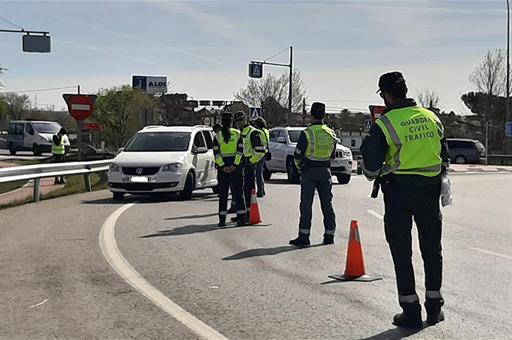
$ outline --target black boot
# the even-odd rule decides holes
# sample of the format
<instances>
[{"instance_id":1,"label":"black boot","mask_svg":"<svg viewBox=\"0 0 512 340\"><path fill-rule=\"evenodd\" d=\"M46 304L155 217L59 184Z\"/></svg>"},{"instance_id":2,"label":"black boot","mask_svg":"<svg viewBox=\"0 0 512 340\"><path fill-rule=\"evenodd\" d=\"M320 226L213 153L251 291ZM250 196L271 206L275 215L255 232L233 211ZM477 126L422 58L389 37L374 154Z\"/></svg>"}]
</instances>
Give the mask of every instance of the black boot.
<instances>
[{"instance_id":1,"label":"black boot","mask_svg":"<svg viewBox=\"0 0 512 340\"><path fill-rule=\"evenodd\" d=\"M334 235L332 234L324 234L323 239L323 244L327 245L335 243L334 242Z\"/></svg>"},{"instance_id":2,"label":"black boot","mask_svg":"<svg viewBox=\"0 0 512 340\"><path fill-rule=\"evenodd\" d=\"M307 234L299 233L297 238L289 241L289 244L301 247L304 246L309 246L310 244L309 235Z\"/></svg>"},{"instance_id":3,"label":"black boot","mask_svg":"<svg viewBox=\"0 0 512 340\"><path fill-rule=\"evenodd\" d=\"M393 324L400 327L411 329L419 329L423 328L421 313L421 306L418 301L417 303L406 303L408 304L402 303L401 305L403 309L403 313L398 314L394 316L393 320Z\"/></svg>"},{"instance_id":4,"label":"black boot","mask_svg":"<svg viewBox=\"0 0 512 340\"><path fill-rule=\"evenodd\" d=\"M236 218L237 226L245 226L249 225L248 217L247 214L238 214Z\"/></svg>"},{"instance_id":5,"label":"black boot","mask_svg":"<svg viewBox=\"0 0 512 340\"><path fill-rule=\"evenodd\" d=\"M232 214L236 213L236 208L235 206L231 206L228 210L228 214Z\"/></svg>"},{"instance_id":6,"label":"black boot","mask_svg":"<svg viewBox=\"0 0 512 340\"><path fill-rule=\"evenodd\" d=\"M425 304L425 308L427 312L427 323L430 325L434 325L440 322L444 321L445 317L443 312L440 308L444 305L444 301L441 297L441 299L426 299Z\"/></svg>"},{"instance_id":7,"label":"black boot","mask_svg":"<svg viewBox=\"0 0 512 340\"><path fill-rule=\"evenodd\" d=\"M219 220L218 227L225 227L226 225L226 217L225 215L221 215L220 217L219 215Z\"/></svg>"}]
</instances>

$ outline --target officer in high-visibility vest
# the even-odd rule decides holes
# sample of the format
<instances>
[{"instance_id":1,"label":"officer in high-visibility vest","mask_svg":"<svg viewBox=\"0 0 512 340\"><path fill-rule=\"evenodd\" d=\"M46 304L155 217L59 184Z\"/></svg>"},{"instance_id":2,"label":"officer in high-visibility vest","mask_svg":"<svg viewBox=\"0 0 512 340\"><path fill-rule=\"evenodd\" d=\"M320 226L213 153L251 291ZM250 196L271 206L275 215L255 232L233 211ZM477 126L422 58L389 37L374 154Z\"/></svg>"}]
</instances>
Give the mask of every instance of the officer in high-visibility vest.
<instances>
[{"instance_id":1,"label":"officer in high-visibility vest","mask_svg":"<svg viewBox=\"0 0 512 340\"><path fill-rule=\"evenodd\" d=\"M235 114L235 124L237 128L241 130L242 137L244 141L243 151L244 157L243 156L244 179L244 187L245 201L247 205L247 214L248 216L250 211L251 193L254 188L255 190L255 169L256 165L265 155L265 147L262 142L261 136L259 130L250 125L246 114L240 111Z\"/></svg>"},{"instance_id":2,"label":"officer in high-visibility vest","mask_svg":"<svg viewBox=\"0 0 512 340\"><path fill-rule=\"evenodd\" d=\"M51 150L52 152L53 162L58 163L65 161L65 140L63 130L62 128L57 134L52 136L52 145ZM56 176L54 180L54 184L64 184L64 176Z\"/></svg>"},{"instance_id":3,"label":"officer in high-visibility vest","mask_svg":"<svg viewBox=\"0 0 512 340\"><path fill-rule=\"evenodd\" d=\"M301 190L300 213L299 230L298 237L290 241L290 244L298 246L306 246L310 245L310 234L312 215L312 206L314 197L315 189L317 189L320 200L325 230L323 240L323 244L330 244L334 243L334 236L336 227L335 214L332 205L332 177L330 169L330 159L334 158L336 147L337 139L333 130L323 123L325 112L325 104L316 102L312 104L311 111L314 121L308 128L301 132L294 155L294 158L297 168L301 173Z\"/></svg>"},{"instance_id":4,"label":"officer in high-visibility vest","mask_svg":"<svg viewBox=\"0 0 512 340\"><path fill-rule=\"evenodd\" d=\"M384 222L386 239L390 248L395 270L398 290L398 301L404 312L394 316L393 324L408 328L422 328L421 306L415 288L415 281L411 258L412 254L411 238L412 218L416 222L425 272L427 322L432 325L444 320L444 315L440 308L445 304L441 294L442 272L442 258L441 243L442 217L439 204L442 177L448 165L449 159L442 123L434 113L417 105L413 99L407 98L407 88L405 80L400 72L391 72L381 76L379 80L379 92L386 105L384 113L371 128L361 147L363 159L363 171L368 178L377 180L372 197L376 197L380 185L384 194L385 213Z\"/></svg>"},{"instance_id":5,"label":"officer in high-visibility vest","mask_svg":"<svg viewBox=\"0 0 512 340\"><path fill-rule=\"evenodd\" d=\"M245 200L243 194L243 171L242 167L243 149L243 141L240 131L230 127L232 126L233 115L226 111L222 116L222 128L215 136L213 148L216 166L218 170L219 208L219 222L218 226L222 227L226 225L227 209L229 189L231 188L232 195L236 203L237 223L239 226L246 225L247 219Z\"/></svg>"},{"instance_id":6,"label":"officer in high-visibility vest","mask_svg":"<svg viewBox=\"0 0 512 340\"><path fill-rule=\"evenodd\" d=\"M269 149L270 133L267 128L267 124L264 118L260 117L254 120L254 126L260 131L261 139L262 137L262 142L265 147L265 156L259 162L256 167L256 175L257 193L257 197L264 197L266 193L265 192L265 184L263 176L263 172L265 164L266 159L268 159L269 153Z\"/></svg>"}]
</instances>

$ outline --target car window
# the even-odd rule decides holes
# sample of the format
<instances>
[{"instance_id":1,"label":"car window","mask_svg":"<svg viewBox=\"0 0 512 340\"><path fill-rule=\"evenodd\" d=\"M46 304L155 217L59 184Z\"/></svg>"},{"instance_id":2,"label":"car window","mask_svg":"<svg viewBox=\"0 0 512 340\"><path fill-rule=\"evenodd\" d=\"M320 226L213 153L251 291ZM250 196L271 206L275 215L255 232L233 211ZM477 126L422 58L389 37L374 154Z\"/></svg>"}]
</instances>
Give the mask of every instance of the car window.
<instances>
[{"instance_id":1,"label":"car window","mask_svg":"<svg viewBox=\"0 0 512 340\"><path fill-rule=\"evenodd\" d=\"M61 127L58 123L52 122L40 122L36 123L33 123L35 130L40 133L53 134L57 134L61 128ZM26 124L29 125L31 124Z\"/></svg>"},{"instance_id":2,"label":"car window","mask_svg":"<svg viewBox=\"0 0 512 340\"><path fill-rule=\"evenodd\" d=\"M213 149L213 141L212 136L210 131L202 131L203 136L206 142L206 147L207 145L208 149Z\"/></svg>"},{"instance_id":3,"label":"car window","mask_svg":"<svg viewBox=\"0 0 512 340\"><path fill-rule=\"evenodd\" d=\"M31 124L27 124L26 127L26 132L29 134L34 134L34 129Z\"/></svg>"},{"instance_id":4,"label":"car window","mask_svg":"<svg viewBox=\"0 0 512 340\"><path fill-rule=\"evenodd\" d=\"M299 138L302 131L300 130L289 130L288 132L289 138L291 143L298 143Z\"/></svg>"},{"instance_id":5,"label":"car window","mask_svg":"<svg viewBox=\"0 0 512 340\"><path fill-rule=\"evenodd\" d=\"M270 141L272 142L276 142L280 132L280 130L273 130L271 131L270 132Z\"/></svg>"},{"instance_id":6,"label":"car window","mask_svg":"<svg viewBox=\"0 0 512 340\"><path fill-rule=\"evenodd\" d=\"M199 132L195 134L194 141L194 146L199 147L206 147L206 146L202 133Z\"/></svg>"},{"instance_id":7,"label":"car window","mask_svg":"<svg viewBox=\"0 0 512 340\"><path fill-rule=\"evenodd\" d=\"M183 151L187 151L189 147L190 137L190 132L154 132L148 133L137 133L129 142L124 151L133 152L162 152Z\"/></svg>"},{"instance_id":8,"label":"car window","mask_svg":"<svg viewBox=\"0 0 512 340\"><path fill-rule=\"evenodd\" d=\"M463 141L458 141L448 140L448 147L454 149L474 149L474 144L473 142Z\"/></svg>"}]
</instances>

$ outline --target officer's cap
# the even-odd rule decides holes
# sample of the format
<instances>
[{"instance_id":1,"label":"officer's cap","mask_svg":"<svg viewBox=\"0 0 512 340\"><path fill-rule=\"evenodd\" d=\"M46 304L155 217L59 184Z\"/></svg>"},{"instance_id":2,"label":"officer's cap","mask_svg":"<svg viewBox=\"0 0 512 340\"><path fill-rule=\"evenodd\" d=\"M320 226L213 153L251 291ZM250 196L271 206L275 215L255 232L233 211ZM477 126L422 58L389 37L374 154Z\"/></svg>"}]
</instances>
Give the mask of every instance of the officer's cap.
<instances>
[{"instance_id":1,"label":"officer's cap","mask_svg":"<svg viewBox=\"0 0 512 340\"><path fill-rule=\"evenodd\" d=\"M235 113L234 120L236 122L244 120L246 118L246 114L242 111L239 111Z\"/></svg>"},{"instance_id":2,"label":"officer's cap","mask_svg":"<svg viewBox=\"0 0 512 340\"><path fill-rule=\"evenodd\" d=\"M396 71L392 72L391 72L381 75L379 79L379 89L377 92L385 91L387 92L392 91L398 87L396 86L406 86L406 83L404 78L401 72Z\"/></svg>"},{"instance_id":3,"label":"officer's cap","mask_svg":"<svg viewBox=\"0 0 512 340\"><path fill-rule=\"evenodd\" d=\"M323 117L325 114L325 104L318 102L314 102L311 107L311 115L315 117Z\"/></svg>"},{"instance_id":4,"label":"officer's cap","mask_svg":"<svg viewBox=\"0 0 512 340\"><path fill-rule=\"evenodd\" d=\"M230 112L223 112L222 115L222 120L231 120L232 122L233 118L233 114Z\"/></svg>"}]
</instances>

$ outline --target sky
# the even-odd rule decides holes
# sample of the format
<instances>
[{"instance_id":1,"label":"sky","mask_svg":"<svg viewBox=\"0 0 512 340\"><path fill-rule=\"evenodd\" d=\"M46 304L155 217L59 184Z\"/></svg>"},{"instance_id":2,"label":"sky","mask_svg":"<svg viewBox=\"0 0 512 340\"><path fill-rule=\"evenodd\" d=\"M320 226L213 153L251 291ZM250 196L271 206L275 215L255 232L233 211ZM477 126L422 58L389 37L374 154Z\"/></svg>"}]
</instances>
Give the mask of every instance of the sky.
<instances>
[{"instance_id":1,"label":"sky","mask_svg":"<svg viewBox=\"0 0 512 340\"><path fill-rule=\"evenodd\" d=\"M233 94L248 84L248 61L266 59L290 46L294 48L294 68L300 71L307 91L308 102L324 101L331 113L343 109L367 111L370 104L381 104L381 99L376 93L378 78L384 72L401 70L407 81L410 97L416 97L419 90L427 89L437 91L441 100L441 109L462 114L469 113L460 99L462 94L477 89L469 81L469 75L481 62L487 50L506 47L506 0L456 1L384 1L274 0L132 1L0 1L0 28L49 31L52 38L51 54L23 53L21 47L21 34L0 33L0 66L8 69L0 78L4 85L0 92L18 92L81 85L82 93L95 93L100 89L131 83L132 75L166 76L170 84L169 92L185 93L197 100L233 100ZM57 90L25 92L38 108L53 104L56 109L65 108L61 93L74 92L75 88ZM277 67L265 66L264 72L278 75L288 69ZM287 63L289 54L285 51L269 61Z\"/></svg>"}]
</instances>

